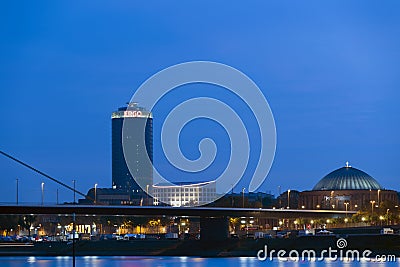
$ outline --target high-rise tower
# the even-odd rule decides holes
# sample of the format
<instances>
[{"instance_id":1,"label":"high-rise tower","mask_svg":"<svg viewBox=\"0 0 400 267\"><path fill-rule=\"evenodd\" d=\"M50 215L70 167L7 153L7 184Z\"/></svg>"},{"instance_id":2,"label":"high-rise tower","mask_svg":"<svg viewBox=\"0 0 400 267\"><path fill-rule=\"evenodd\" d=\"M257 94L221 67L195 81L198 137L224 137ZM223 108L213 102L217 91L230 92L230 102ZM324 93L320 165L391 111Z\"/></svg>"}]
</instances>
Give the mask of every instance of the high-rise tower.
<instances>
[{"instance_id":1,"label":"high-rise tower","mask_svg":"<svg viewBox=\"0 0 400 267\"><path fill-rule=\"evenodd\" d=\"M153 171L152 167L153 155L153 139L152 114L144 108L137 105L137 103L132 102L112 113L112 184L113 188L125 190L130 193L132 201L136 204L140 204L147 199L146 195L152 187L153 183Z\"/></svg>"}]
</instances>

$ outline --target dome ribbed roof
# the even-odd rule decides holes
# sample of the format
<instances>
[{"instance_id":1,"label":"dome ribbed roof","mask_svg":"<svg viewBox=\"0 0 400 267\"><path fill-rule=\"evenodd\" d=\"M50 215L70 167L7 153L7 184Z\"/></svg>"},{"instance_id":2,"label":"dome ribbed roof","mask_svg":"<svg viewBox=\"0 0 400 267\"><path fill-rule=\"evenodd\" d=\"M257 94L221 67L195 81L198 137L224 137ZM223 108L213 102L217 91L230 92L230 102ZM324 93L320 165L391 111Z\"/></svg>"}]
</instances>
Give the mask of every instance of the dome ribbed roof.
<instances>
[{"instance_id":1,"label":"dome ribbed roof","mask_svg":"<svg viewBox=\"0 0 400 267\"><path fill-rule=\"evenodd\" d=\"M350 166L346 166L338 169L330 173L323 178L314 186L313 190L367 190L371 189L375 190L382 189L379 183L372 177L366 173Z\"/></svg>"}]
</instances>

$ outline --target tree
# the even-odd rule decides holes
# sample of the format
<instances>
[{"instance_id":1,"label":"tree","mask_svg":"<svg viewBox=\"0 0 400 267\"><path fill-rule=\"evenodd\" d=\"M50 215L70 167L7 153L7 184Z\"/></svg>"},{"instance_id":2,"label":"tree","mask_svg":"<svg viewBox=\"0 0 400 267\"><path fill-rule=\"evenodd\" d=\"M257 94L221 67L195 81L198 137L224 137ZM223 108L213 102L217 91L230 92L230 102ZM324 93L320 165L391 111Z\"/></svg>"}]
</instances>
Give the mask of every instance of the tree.
<instances>
[{"instance_id":1,"label":"tree","mask_svg":"<svg viewBox=\"0 0 400 267\"><path fill-rule=\"evenodd\" d=\"M17 224L18 224L18 220L17 216L13 215L1 215L0 218L0 228L5 230L7 236L8 234L8 233L11 229L16 228Z\"/></svg>"},{"instance_id":2,"label":"tree","mask_svg":"<svg viewBox=\"0 0 400 267\"><path fill-rule=\"evenodd\" d=\"M23 216L19 216L18 220L18 224L23 228L28 230L28 236L32 235L31 234L31 226L36 222L37 216L35 215L25 215Z\"/></svg>"},{"instance_id":3,"label":"tree","mask_svg":"<svg viewBox=\"0 0 400 267\"><path fill-rule=\"evenodd\" d=\"M139 232L141 235L142 231L142 226L147 224L149 220L148 219L147 217L134 217L133 221L133 225L135 226L139 226L140 230Z\"/></svg>"},{"instance_id":4,"label":"tree","mask_svg":"<svg viewBox=\"0 0 400 267\"><path fill-rule=\"evenodd\" d=\"M230 217L229 220L230 225L233 232L236 233L236 229L240 227L238 227L240 224L240 218L238 217Z\"/></svg>"}]
</instances>

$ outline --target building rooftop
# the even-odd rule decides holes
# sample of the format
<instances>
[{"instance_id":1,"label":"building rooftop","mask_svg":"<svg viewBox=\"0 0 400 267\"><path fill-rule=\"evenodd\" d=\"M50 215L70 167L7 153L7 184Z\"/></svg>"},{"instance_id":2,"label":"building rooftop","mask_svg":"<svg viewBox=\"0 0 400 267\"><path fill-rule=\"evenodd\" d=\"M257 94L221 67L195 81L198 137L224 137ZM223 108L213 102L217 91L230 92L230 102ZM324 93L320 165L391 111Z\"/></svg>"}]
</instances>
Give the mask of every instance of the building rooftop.
<instances>
[{"instance_id":1,"label":"building rooftop","mask_svg":"<svg viewBox=\"0 0 400 267\"><path fill-rule=\"evenodd\" d=\"M178 187L182 186L185 187L196 186L200 186L215 183L215 181L199 181L197 182L184 182L164 183L158 183L153 185L153 187Z\"/></svg>"},{"instance_id":2,"label":"building rooftop","mask_svg":"<svg viewBox=\"0 0 400 267\"><path fill-rule=\"evenodd\" d=\"M324 177L314 186L313 190L372 190L376 190L383 189L379 183L372 177L366 173L358 169L354 168L350 166L346 162L346 166L333 171Z\"/></svg>"}]
</instances>

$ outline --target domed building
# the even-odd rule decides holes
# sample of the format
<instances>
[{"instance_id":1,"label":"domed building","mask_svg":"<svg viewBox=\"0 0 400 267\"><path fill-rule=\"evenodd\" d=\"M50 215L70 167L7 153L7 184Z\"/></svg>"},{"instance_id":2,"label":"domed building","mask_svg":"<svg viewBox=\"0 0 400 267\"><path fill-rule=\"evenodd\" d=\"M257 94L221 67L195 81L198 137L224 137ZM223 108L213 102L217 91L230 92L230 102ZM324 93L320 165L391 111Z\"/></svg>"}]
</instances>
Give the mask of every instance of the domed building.
<instances>
[{"instance_id":1,"label":"domed building","mask_svg":"<svg viewBox=\"0 0 400 267\"><path fill-rule=\"evenodd\" d=\"M312 190L308 191L304 191L299 194L299 208L308 209L321 209L352 210L357 210L371 207L371 205L378 206L383 202L388 202L398 205L398 196L396 191L391 190L387 190L380 185L375 179L363 171L350 166L347 161L346 166L333 171L325 176L316 184Z\"/></svg>"}]
</instances>

